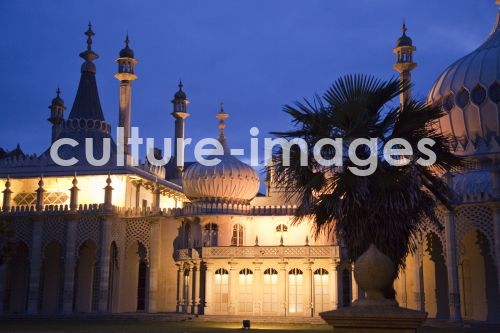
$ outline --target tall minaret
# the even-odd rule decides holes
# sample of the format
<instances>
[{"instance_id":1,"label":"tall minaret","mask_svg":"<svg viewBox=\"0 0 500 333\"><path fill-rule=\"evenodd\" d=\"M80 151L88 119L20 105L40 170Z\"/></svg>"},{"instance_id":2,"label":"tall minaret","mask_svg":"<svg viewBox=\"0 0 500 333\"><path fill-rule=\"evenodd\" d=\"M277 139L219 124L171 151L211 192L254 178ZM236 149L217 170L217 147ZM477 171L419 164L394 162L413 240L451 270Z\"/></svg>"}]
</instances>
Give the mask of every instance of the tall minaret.
<instances>
[{"instance_id":1,"label":"tall minaret","mask_svg":"<svg viewBox=\"0 0 500 333\"><path fill-rule=\"evenodd\" d=\"M118 71L114 77L120 81L119 110L119 127L123 127L124 135L124 143L123 141L125 155L129 154L128 140L130 136L131 124L131 101L132 89L131 85L132 81L136 80L137 76L135 75L134 68L137 61L134 56L133 50L129 48L129 37L127 33L125 41L125 47L119 52L119 57L116 61L118 64Z\"/></svg>"},{"instance_id":2,"label":"tall minaret","mask_svg":"<svg viewBox=\"0 0 500 333\"><path fill-rule=\"evenodd\" d=\"M175 93L174 98L171 102L173 103L173 110L172 115L175 119L175 131L174 154L174 161L178 171L178 177L181 178L184 166L184 155L183 151L178 151L177 146L178 139L184 140L185 134L185 119L190 115L187 111L187 106L189 102L185 93L183 90L183 84L180 80L179 85L179 90Z\"/></svg>"},{"instance_id":3,"label":"tall minaret","mask_svg":"<svg viewBox=\"0 0 500 333\"><path fill-rule=\"evenodd\" d=\"M54 143L60 135L62 128L62 124L64 121L64 113L65 109L64 100L60 96L60 89L58 88L56 92L56 97L52 101L51 105L49 106L50 112L50 118L47 119L52 124L52 128L51 143Z\"/></svg>"},{"instance_id":4,"label":"tall minaret","mask_svg":"<svg viewBox=\"0 0 500 333\"><path fill-rule=\"evenodd\" d=\"M400 80L412 83L411 82L411 71L416 68L417 64L413 62L413 52L416 51L416 47L412 43L412 39L406 35L407 29L405 24L403 21L402 31L402 35L397 41L396 47L392 50L396 55L396 62L394 65L395 70L400 73ZM405 101L412 98L412 94L411 89L409 89L399 97L402 106Z\"/></svg>"}]
</instances>

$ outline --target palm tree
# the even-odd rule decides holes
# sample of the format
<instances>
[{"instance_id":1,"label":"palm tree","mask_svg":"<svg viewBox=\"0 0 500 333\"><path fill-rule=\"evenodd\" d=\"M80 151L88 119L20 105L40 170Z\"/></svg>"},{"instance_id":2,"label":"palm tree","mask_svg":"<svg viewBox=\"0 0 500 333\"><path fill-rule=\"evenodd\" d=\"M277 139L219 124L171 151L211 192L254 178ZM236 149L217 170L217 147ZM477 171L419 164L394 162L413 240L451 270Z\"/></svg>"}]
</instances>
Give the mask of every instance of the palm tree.
<instances>
[{"instance_id":1,"label":"palm tree","mask_svg":"<svg viewBox=\"0 0 500 333\"><path fill-rule=\"evenodd\" d=\"M441 133L435 122L444 114L438 106L410 100L402 106L394 100L410 88L410 84L394 79L386 81L363 75L344 76L334 82L322 97L316 95L313 100L284 106L284 111L291 116L294 129L287 132L272 132L279 137L287 139L300 138L307 143L307 166L300 164L300 149L298 145L291 146L289 167L284 163L282 147L275 151L273 162L276 182L287 189L288 197L299 201L294 222L299 223L307 217L312 218L316 234L324 232L333 234L344 242L350 260L355 261L373 244L383 253L389 257L398 269L404 266L404 258L415 249L417 236L425 220L437 223L436 209L439 202L451 209L452 192L441 175L461 166L463 160L449 152L451 138ZM359 138L378 138L381 147L393 138L406 139L414 149L412 156L407 156L410 161L406 166L393 166L378 152L376 170L370 176L357 176L348 169L354 165L345 153L342 166L324 166L316 161L312 147L322 138L342 139L344 152L352 141ZM419 157L426 158L416 147L422 138L429 138L435 141L432 151L436 154L436 162L431 166L423 166L415 162ZM332 158L336 151L330 146L325 146L320 153L325 158ZM361 146L355 151L361 159L370 156L368 146Z\"/></svg>"}]
</instances>

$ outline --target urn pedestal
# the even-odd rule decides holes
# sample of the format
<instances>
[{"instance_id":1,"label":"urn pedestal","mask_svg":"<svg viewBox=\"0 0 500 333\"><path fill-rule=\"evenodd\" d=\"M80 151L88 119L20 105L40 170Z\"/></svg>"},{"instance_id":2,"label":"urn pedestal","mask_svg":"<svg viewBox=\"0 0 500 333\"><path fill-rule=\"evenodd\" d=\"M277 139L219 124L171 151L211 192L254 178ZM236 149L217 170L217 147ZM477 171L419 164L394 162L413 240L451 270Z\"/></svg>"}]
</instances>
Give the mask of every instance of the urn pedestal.
<instances>
[{"instance_id":1,"label":"urn pedestal","mask_svg":"<svg viewBox=\"0 0 500 333\"><path fill-rule=\"evenodd\" d=\"M427 313L399 307L398 303L394 300L386 299L382 292L392 285L394 280L396 271L394 266L390 259L382 253L372 244L366 252L356 261L354 273L355 278L358 284L366 293L366 299L355 301L350 307L346 307L331 311L321 313L320 315L328 324L332 326L334 333L415 333L427 317Z\"/></svg>"}]
</instances>

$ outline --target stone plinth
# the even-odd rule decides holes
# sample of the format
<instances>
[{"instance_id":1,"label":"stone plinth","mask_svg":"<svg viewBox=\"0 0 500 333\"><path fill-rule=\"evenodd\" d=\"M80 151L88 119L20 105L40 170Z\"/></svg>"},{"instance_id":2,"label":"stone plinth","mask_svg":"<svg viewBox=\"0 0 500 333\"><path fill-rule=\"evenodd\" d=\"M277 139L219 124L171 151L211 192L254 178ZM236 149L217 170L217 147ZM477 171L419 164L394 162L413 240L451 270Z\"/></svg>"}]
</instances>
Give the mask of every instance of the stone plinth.
<instances>
[{"instance_id":1,"label":"stone plinth","mask_svg":"<svg viewBox=\"0 0 500 333\"><path fill-rule=\"evenodd\" d=\"M320 315L328 324L332 326L335 333L415 333L427 317L427 313L403 308L401 308L395 304L384 304L384 302L377 304L370 302L372 304L354 304L350 307L341 308L336 310L322 313Z\"/></svg>"}]
</instances>

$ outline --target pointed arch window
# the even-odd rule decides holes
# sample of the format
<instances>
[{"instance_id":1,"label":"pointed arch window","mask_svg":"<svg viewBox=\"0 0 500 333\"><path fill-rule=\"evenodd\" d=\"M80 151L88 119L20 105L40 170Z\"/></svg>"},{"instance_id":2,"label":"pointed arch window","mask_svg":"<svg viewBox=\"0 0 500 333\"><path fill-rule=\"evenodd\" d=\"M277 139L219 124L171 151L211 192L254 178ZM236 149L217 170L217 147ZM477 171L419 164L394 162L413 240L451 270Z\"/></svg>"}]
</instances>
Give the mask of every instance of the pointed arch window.
<instances>
[{"instance_id":1,"label":"pointed arch window","mask_svg":"<svg viewBox=\"0 0 500 333\"><path fill-rule=\"evenodd\" d=\"M263 312L267 314L271 314L279 312L278 291L278 273L274 268L269 268L264 271L263 292Z\"/></svg>"},{"instance_id":2,"label":"pointed arch window","mask_svg":"<svg viewBox=\"0 0 500 333\"><path fill-rule=\"evenodd\" d=\"M314 271L314 294L315 298L314 300L315 308L315 312L318 313L325 311L329 308L329 297L330 299L329 287L330 283L329 274L327 270L322 268L320 268Z\"/></svg>"},{"instance_id":3,"label":"pointed arch window","mask_svg":"<svg viewBox=\"0 0 500 333\"><path fill-rule=\"evenodd\" d=\"M235 224L233 227L231 242L231 246L243 246L244 244L244 230L243 226L239 224Z\"/></svg>"},{"instance_id":4,"label":"pointed arch window","mask_svg":"<svg viewBox=\"0 0 500 333\"><path fill-rule=\"evenodd\" d=\"M217 224L213 223L209 223L204 227L203 234L203 245L206 246L213 246L213 247L217 246L218 242L218 228Z\"/></svg>"}]
</instances>

